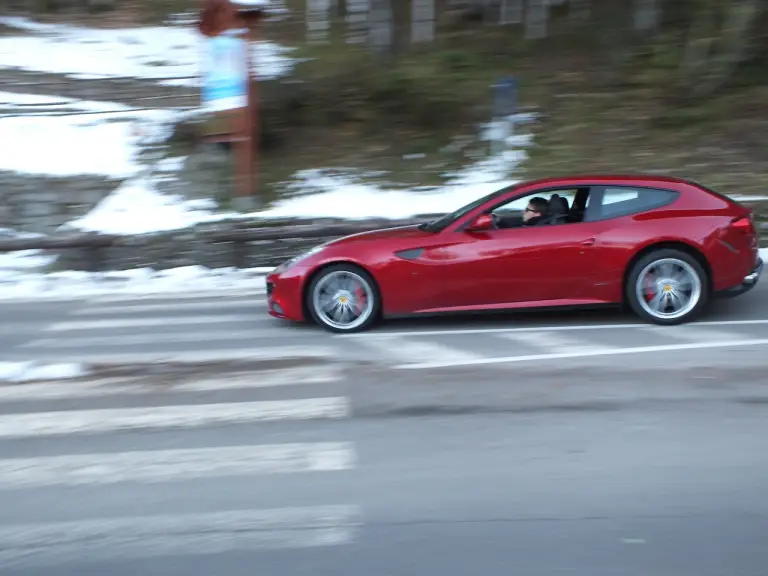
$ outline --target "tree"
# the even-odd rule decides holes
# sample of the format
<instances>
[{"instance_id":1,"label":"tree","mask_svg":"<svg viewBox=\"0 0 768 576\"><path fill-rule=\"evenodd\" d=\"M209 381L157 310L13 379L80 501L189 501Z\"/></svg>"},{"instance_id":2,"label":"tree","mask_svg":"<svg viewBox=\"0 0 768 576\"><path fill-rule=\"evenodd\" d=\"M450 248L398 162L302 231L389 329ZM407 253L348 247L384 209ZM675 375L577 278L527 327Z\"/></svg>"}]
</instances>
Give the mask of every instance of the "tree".
<instances>
[{"instance_id":1,"label":"tree","mask_svg":"<svg viewBox=\"0 0 768 576\"><path fill-rule=\"evenodd\" d=\"M698 0L695 13L691 21L680 66L680 81L684 95L696 99L707 97L724 87L729 81L735 71L744 60L753 37L752 30L765 9L764 0Z\"/></svg>"}]
</instances>

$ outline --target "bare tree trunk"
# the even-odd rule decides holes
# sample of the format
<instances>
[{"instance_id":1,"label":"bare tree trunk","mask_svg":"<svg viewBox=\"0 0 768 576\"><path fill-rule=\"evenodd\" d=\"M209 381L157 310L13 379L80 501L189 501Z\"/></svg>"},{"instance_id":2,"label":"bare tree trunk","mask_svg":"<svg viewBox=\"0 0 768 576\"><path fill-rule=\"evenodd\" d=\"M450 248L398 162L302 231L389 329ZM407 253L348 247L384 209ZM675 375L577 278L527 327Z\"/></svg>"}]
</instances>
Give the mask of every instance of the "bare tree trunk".
<instances>
[{"instance_id":1,"label":"bare tree trunk","mask_svg":"<svg viewBox=\"0 0 768 576\"><path fill-rule=\"evenodd\" d=\"M345 0L346 10L346 16L345 18L347 26L346 43L353 44L365 43L368 37L369 31L369 0Z\"/></svg>"},{"instance_id":2,"label":"bare tree trunk","mask_svg":"<svg viewBox=\"0 0 768 576\"><path fill-rule=\"evenodd\" d=\"M717 31L717 26L716 22L720 12L715 5L708 0L703 0L700 4L698 9L689 28L680 66L681 72L685 82L692 80L706 63L715 42Z\"/></svg>"},{"instance_id":3,"label":"bare tree trunk","mask_svg":"<svg viewBox=\"0 0 768 576\"><path fill-rule=\"evenodd\" d=\"M306 13L307 41L314 43L324 43L328 41L330 28L330 18L331 0L306 0Z\"/></svg>"},{"instance_id":4,"label":"bare tree trunk","mask_svg":"<svg viewBox=\"0 0 768 576\"><path fill-rule=\"evenodd\" d=\"M435 31L435 0L411 0L412 15L411 16L411 43L430 42L434 41Z\"/></svg>"},{"instance_id":5,"label":"bare tree trunk","mask_svg":"<svg viewBox=\"0 0 768 576\"><path fill-rule=\"evenodd\" d=\"M347 14L347 4L346 0L331 0L331 12L334 18L345 19Z\"/></svg>"},{"instance_id":6,"label":"bare tree trunk","mask_svg":"<svg viewBox=\"0 0 768 576\"><path fill-rule=\"evenodd\" d=\"M524 0L501 0L500 15L500 19L499 23L502 25L515 24L519 24L523 22L524 6Z\"/></svg>"},{"instance_id":7,"label":"bare tree trunk","mask_svg":"<svg viewBox=\"0 0 768 576\"><path fill-rule=\"evenodd\" d=\"M531 40L546 38L548 33L548 10L547 0L527 0L525 19L525 38Z\"/></svg>"},{"instance_id":8,"label":"bare tree trunk","mask_svg":"<svg viewBox=\"0 0 768 576\"><path fill-rule=\"evenodd\" d=\"M369 42L373 50L378 54L392 53L394 49L393 20L392 7L391 0L370 0L369 25Z\"/></svg>"},{"instance_id":9,"label":"bare tree trunk","mask_svg":"<svg viewBox=\"0 0 768 576\"><path fill-rule=\"evenodd\" d=\"M657 31L660 24L661 11L660 6L661 0L634 0L633 21L635 30L641 32L653 32Z\"/></svg>"},{"instance_id":10,"label":"bare tree trunk","mask_svg":"<svg viewBox=\"0 0 768 576\"><path fill-rule=\"evenodd\" d=\"M705 52L704 59L697 62L693 59L693 69L700 71L700 76L688 85L692 88L692 95L697 98L706 97L723 88L728 82L739 65L743 62L749 46L752 28L765 8L765 4L760 0L731 0L727 14L720 18L723 24L716 39L710 40L707 44L710 49ZM711 47L719 48L712 52ZM705 54L710 54L708 59Z\"/></svg>"},{"instance_id":11,"label":"bare tree trunk","mask_svg":"<svg viewBox=\"0 0 768 576\"><path fill-rule=\"evenodd\" d=\"M569 9L569 16L572 21L580 23L584 23L590 20L592 12L591 0L570 0Z\"/></svg>"}]
</instances>

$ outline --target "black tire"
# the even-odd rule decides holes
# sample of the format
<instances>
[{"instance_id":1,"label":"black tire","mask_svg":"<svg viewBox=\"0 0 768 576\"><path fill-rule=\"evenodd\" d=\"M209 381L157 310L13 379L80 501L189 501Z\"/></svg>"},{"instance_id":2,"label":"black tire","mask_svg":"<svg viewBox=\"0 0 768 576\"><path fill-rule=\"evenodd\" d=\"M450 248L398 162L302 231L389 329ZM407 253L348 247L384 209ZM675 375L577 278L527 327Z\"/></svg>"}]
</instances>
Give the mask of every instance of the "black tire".
<instances>
[{"instance_id":1,"label":"black tire","mask_svg":"<svg viewBox=\"0 0 768 576\"><path fill-rule=\"evenodd\" d=\"M710 280L704 268L695 258L686 252L675 249L665 248L652 251L641 258L635 263L629 273L625 287L625 301L636 315L647 322L659 325L677 325L692 321L701 314L708 304L710 297ZM700 284L700 294L697 302L691 308L681 315L672 317L660 317L649 312L640 300L637 294L637 288L638 280L644 269L653 263L665 259L672 259L686 264L696 275Z\"/></svg>"},{"instance_id":2,"label":"black tire","mask_svg":"<svg viewBox=\"0 0 768 576\"><path fill-rule=\"evenodd\" d=\"M312 280L305 294L306 307L312 319L316 324L333 333L352 333L365 331L373 326L380 319L381 299L377 284L370 274L358 266L347 264L335 264L321 270ZM326 318L315 309L314 297L317 286L331 275L340 272L356 275L366 284L371 298L370 312L364 321L348 328L330 324Z\"/></svg>"}]
</instances>

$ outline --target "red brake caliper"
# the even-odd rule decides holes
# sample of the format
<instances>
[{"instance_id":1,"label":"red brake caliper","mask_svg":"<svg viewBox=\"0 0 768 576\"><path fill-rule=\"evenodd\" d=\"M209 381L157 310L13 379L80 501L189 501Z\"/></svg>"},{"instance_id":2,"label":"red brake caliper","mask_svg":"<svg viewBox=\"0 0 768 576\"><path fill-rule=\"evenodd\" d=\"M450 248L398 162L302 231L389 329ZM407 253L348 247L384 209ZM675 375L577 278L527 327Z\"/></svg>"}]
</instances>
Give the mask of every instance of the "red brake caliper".
<instances>
[{"instance_id":1,"label":"red brake caliper","mask_svg":"<svg viewBox=\"0 0 768 576\"><path fill-rule=\"evenodd\" d=\"M359 315L363 310L366 304L366 294L363 288L362 284L358 283L354 290L355 300L355 304L357 302L356 311Z\"/></svg>"},{"instance_id":2,"label":"red brake caliper","mask_svg":"<svg viewBox=\"0 0 768 576\"><path fill-rule=\"evenodd\" d=\"M646 276L645 284L645 298L648 303L655 297L656 293L656 284L653 278L652 278L650 274Z\"/></svg>"}]
</instances>

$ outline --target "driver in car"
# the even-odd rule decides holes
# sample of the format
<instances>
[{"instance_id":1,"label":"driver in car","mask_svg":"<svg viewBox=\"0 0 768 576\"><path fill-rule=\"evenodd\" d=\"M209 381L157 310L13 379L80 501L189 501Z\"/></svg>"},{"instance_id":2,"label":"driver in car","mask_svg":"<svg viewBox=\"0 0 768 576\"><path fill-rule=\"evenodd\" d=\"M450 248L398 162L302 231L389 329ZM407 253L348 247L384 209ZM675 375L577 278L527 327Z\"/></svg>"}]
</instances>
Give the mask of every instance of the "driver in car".
<instances>
[{"instance_id":1,"label":"driver in car","mask_svg":"<svg viewBox=\"0 0 768 576\"><path fill-rule=\"evenodd\" d=\"M534 226L540 223L545 217L548 210L549 204L547 200L541 197L534 197L529 202L523 214L523 226Z\"/></svg>"}]
</instances>

